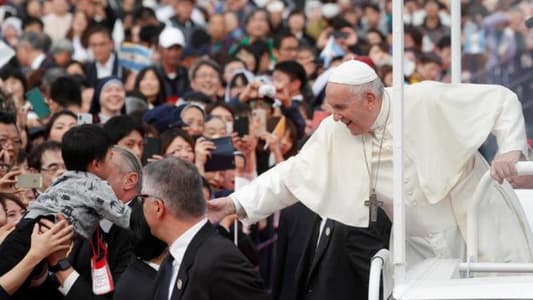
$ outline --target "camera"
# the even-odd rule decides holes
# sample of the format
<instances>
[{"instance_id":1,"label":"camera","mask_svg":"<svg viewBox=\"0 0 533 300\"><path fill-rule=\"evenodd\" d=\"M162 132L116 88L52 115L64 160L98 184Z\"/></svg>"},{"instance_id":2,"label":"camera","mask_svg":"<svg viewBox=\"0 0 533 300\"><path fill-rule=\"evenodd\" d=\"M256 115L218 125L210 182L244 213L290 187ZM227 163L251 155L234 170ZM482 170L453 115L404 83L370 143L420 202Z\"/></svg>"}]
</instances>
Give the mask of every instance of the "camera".
<instances>
[{"instance_id":1,"label":"camera","mask_svg":"<svg viewBox=\"0 0 533 300\"><path fill-rule=\"evenodd\" d=\"M334 31L330 33L330 37L331 36L335 39L347 39L348 37L348 33L341 31Z\"/></svg>"},{"instance_id":2,"label":"camera","mask_svg":"<svg viewBox=\"0 0 533 300\"><path fill-rule=\"evenodd\" d=\"M276 93L276 90L274 86L269 84L263 84L265 85L261 85L258 89L258 93L259 97L263 98L264 97L274 98Z\"/></svg>"}]
</instances>

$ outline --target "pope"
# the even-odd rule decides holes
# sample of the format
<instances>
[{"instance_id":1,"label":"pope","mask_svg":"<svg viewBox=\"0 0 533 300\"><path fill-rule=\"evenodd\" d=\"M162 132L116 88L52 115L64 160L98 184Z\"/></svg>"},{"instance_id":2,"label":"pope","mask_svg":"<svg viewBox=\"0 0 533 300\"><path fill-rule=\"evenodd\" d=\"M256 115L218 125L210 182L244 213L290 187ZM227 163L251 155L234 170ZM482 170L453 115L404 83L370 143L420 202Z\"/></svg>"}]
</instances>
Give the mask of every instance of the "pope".
<instances>
[{"instance_id":1,"label":"pope","mask_svg":"<svg viewBox=\"0 0 533 300\"><path fill-rule=\"evenodd\" d=\"M481 207L479 226L482 232L479 244L479 261L532 261L521 226L505 196L511 188L504 180L516 175L515 163L527 157L525 124L520 103L516 95L507 88L495 85L449 84L428 81L406 87L404 109L404 184L406 195L407 265L429 257L464 259L466 235L466 211L476 186L488 166L477 150L491 132L497 137L499 152L490 166L492 177L501 184L493 186ZM381 206L392 220L393 170L393 108L396 104L390 89L385 88L373 69L361 61L351 60L341 64L331 72L326 89L326 100L333 114L324 120L299 154L256 178L252 183L227 197L209 201L210 219L216 220L227 214L237 213L244 222L253 223L280 209L300 201L320 215L355 227L367 227L373 220L377 205Z\"/></svg>"}]
</instances>

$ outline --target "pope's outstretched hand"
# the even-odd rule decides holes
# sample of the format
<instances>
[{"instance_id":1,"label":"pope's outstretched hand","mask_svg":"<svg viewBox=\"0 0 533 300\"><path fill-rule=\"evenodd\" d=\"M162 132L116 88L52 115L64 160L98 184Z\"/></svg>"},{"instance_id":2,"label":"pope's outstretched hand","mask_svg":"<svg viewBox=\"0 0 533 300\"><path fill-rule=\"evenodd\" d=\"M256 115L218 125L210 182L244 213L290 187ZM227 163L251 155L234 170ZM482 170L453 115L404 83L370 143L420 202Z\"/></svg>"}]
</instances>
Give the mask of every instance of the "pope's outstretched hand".
<instances>
[{"instance_id":1,"label":"pope's outstretched hand","mask_svg":"<svg viewBox=\"0 0 533 300\"><path fill-rule=\"evenodd\" d=\"M224 198L219 198L208 201L208 216L209 220L213 223L217 223L225 217L236 212L235 206L233 200L229 197L222 197Z\"/></svg>"}]
</instances>

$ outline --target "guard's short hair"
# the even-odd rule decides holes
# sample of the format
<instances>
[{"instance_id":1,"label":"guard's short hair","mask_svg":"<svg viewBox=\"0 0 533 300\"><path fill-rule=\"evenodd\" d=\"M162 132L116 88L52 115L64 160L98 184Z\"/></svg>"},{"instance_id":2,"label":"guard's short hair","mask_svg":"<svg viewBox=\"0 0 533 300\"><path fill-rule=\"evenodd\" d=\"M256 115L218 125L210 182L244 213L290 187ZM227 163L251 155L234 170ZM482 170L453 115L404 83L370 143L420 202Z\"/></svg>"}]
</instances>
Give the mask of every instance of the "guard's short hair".
<instances>
[{"instance_id":1,"label":"guard's short hair","mask_svg":"<svg viewBox=\"0 0 533 300\"><path fill-rule=\"evenodd\" d=\"M196 167L191 163L187 161L173 157L169 157L149 164L143 168L143 173L144 177L143 182L143 188L150 190L153 195L161 198L174 216L177 218L188 220L201 217L205 215L207 210L207 204L204 198L202 188L202 178Z\"/></svg>"}]
</instances>

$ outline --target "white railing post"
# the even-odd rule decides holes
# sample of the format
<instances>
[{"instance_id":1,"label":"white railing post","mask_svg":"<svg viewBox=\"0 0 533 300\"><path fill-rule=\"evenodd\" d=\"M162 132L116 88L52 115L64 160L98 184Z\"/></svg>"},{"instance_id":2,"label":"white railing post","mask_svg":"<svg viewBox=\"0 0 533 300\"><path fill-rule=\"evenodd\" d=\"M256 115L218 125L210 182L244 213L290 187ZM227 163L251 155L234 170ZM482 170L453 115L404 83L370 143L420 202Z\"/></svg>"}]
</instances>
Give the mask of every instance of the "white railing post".
<instances>
[{"instance_id":1,"label":"white railing post","mask_svg":"<svg viewBox=\"0 0 533 300\"><path fill-rule=\"evenodd\" d=\"M450 0L451 22L451 67L451 83L457 84L461 82L462 64L462 58L461 54L462 50L461 39L461 0Z\"/></svg>"},{"instance_id":2,"label":"white railing post","mask_svg":"<svg viewBox=\"0 0 533 300\"><path fill-rule=\"evenodd\" d=\"M393 85L391 101L395 102L393 114L393 140L394 144L393 153L394 176L393 187L393 237L394 235L393 246L394 278L396 282L400 282L404 280L406 267L405 244L405 215L403 199L404 194L403 179L404 175L403 170L403 125L404 77L403 67L404 57L404 32L403 9L403 0L393 0Z\"/></svg>"}]
</instances>

